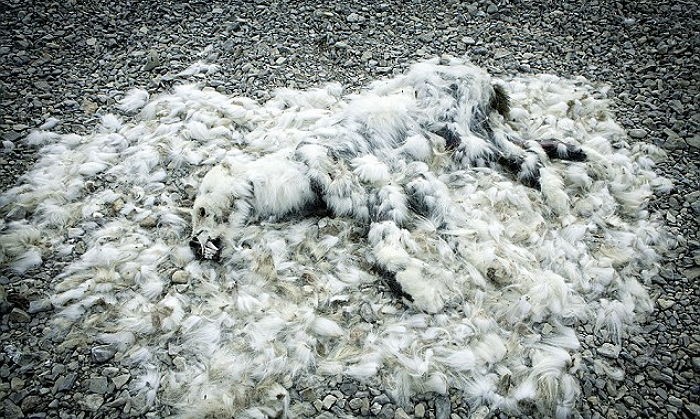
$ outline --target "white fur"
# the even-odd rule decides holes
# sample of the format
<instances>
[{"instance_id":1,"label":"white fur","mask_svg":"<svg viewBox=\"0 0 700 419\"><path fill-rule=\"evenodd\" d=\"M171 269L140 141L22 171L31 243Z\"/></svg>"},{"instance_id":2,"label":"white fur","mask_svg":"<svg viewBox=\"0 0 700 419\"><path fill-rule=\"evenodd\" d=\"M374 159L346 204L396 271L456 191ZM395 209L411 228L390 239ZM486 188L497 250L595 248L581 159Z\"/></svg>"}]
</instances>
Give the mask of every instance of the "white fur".
<instances>
[{"instance_id":1,"label":"white fur","mask_svg":"<svg viewBox=\"0 0 700 419\"><path fill-rule=\"evenodd\" d=\"M121 100L118 105L119 109L125 112L130 113L134 112L144 107L148 101L150 96L148 92L142 89L131 89Z\"/></svg>"}]
</instances>

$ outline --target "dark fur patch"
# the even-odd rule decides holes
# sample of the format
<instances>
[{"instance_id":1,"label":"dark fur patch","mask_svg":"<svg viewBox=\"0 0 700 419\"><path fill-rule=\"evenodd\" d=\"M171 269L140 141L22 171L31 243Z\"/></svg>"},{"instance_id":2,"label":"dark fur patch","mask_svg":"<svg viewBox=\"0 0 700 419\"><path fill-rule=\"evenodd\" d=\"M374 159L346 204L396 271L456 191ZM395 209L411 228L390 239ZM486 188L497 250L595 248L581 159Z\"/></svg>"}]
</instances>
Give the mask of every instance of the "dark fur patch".
<instances>
[{"instance_id":1,"label":"dark fur patch","mask_svg":"<svg viewBox=\"0 0 700 419\"><path fill-rule=\"evenodd\" d=\"M496 111L500 114L505 118L508 118L510 107L510 100L508 95L504 88L501 85L495 84L493 86L493 95L491 96L489 105L491 109Z\"/></svg>"},{"instance_id":2,"label":"dark fur patch","mask_svg":"<svg viewBox=\"0 0 700 419\"><path fill-rule=\"evenodd\" d=\"M587 157L584 151L577 146L571 144L567 144L557 140L552 139L538 142L550 159L559 159L578 162L585 161ZM565 149L559 147L563 145Z\"/></svg>"},{"instance_id":3,"label":"dark fur patch","mask_svg":"<svg viewBox=\"0 0 700 419\"><path fill-rule=\"evenodd\" d=\"M414 301L413 297L404 291L402 287L396 279L396 272L391 272L380 267L375 265L372 269L375 272L382 278L382 280L393 294L401 298L405 298L407 301L412 302Z\"/></svg>"},{"instance_id":4,"label":"dark fur patch","mask_svg":"<svg viewBox=\"0 0 700 419\"><path fill-rule=\"evenodd\" d=\"M217 262L219 262L221 258L222 245L222 241L219 237L212 239L209 241L217 250L213 254L209 255L205 255L204 248L208 243L200 243L198 238L195 237L190 240L189 245L195 256L199 260L211 260Z\"/></svg>"},{"instance_id":5,"label":"dark fur patch","mask_svg":"<svg viewBox=\"0 0 700 419\"><path fill-rule=\"evenodd\" d=\"M460 145L461 141L460 137L456 134L450 129L446 126L435 132L435 134L439 135L445 139L446 143L445 149L448 151L454 150Z\"/></svg>"}]
</instances>

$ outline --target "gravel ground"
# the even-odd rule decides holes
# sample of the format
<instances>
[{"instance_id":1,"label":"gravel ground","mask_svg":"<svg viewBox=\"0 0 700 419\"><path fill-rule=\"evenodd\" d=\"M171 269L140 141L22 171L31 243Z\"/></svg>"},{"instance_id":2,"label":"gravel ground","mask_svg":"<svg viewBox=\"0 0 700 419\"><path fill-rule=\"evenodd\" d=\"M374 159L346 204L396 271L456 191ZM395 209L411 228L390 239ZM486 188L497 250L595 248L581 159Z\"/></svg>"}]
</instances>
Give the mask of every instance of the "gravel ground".
<instances>
[{"instance_id":1,"label":"gravel ground","mask_svg":"<svg viewBox=\"0 0 700 419\"><path fill-rule=\"evenodd\" d=\"M157 93L184 79L198 81L230 94L242 94L262 99L278 86L303 88L334 80L357 88L371 79L403 71L411 62L441 54L466 55L496 76L545 72L565 76L579 75L611 85L618 118L633 139L660 144L670 156L658 169L674 180L676 188L671 195L651 203L654 210L663 215L678 245L668 253L661 275L648 286L657 300L657 309L642 325L642 331L624 343L622 352L604 351L613 366L627 372L622 380L613 380L614 372L592 363L594 349L583 350L579 415L585 418L648 417L698 417L700 413L700 327L698 322L700 261L698 222L700 212L699 55L700 12L695 2L531 1L470 2L448 1L385 3L367 1L303 2L303 7L262 0L241 4L213 1L89 1L35 2L7 0L0 2L0 141L0 191L12 185L33 161L36 152L21 145L21 137L53 117L60 121L56 131L84 133L131 87L138 86ZM21 278L0 266L0 342L0 399L4 417L110 417L142 415L131 408L128 369L112 363L109 351L79 347L69 341L44 339L53 309L46 299L61 263L49 261L39 272ZM471 411L457 393L447 397L424 394L405 410L394 405L386 393L373 384L331 380L324 382L298 382L292 390L292 411L299 417L367 416L389 418L423 417L427 418L503 417L499 412ZM222 66L218 72L184 77L175 76L199 58ZM578 330L585 347L595 347L589 326ZM155 410L145 416L160 417L168 412Z\"/></svg>"}]
</instances>

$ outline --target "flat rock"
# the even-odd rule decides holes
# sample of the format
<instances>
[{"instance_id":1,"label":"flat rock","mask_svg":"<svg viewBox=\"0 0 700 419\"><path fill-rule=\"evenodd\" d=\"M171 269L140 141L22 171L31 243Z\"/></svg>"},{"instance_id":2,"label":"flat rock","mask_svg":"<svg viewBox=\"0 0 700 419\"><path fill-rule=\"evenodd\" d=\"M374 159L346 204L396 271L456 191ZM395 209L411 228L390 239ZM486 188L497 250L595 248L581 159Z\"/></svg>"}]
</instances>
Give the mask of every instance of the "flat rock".
<instances>
[{"instance_id":1,"label":"flat rock","mask_svg":"<svg viewBox=\"0 0 700 419\"><path fill-rule=\"evenodd\" d=\"M130 380L131 376L130 374L122 374L112 378L113 383L117 389L120 389Z\"/></svg>"},{"instance_id":2,"label":"flat rock","mask_svg":"<svg viewBox=\"0 0 700 419\"><path fill-rule=\"evenodd\" d=\"M30 301L29 307L28 309L28 313L32 314L36 313L49 311L53 309L53 305L49 299L42 299L38 300Z\"/></svg>"},{"instance_id":3,"label":"flat rock","mask_svg":"<svg viewBox=\"0 0 700 419\"><path fill-rule=\"evenodd\" d=\"M640 139L645 138L648 134L648 132L644 129L636 128L638 129L631 129L628 133L631 138Z\"/></svg>"},{"instance_id":4,"label":"flat rock","mask_svg":"<svg viewBox=\"0 0 700 419\"><path fill-rule=\"evenodd\" d=\"M450 419L451 413L451 406L449 398L442 396L438 396L435 400L435 411L436 419Z\"/></svg>"},{"instance_id":5,"label":"flat rock","mask_svg":"<svg viewBox=\"0 0 700 419\"><path fill-rule=\"evenodd\" d=\"M21 408L15 404L15 403L8 399L3 401L4 419L19 419L25 417L25 415Z\"/></svg>"},{"instance_id":6,"label":"flat rock","mask_svg":"<svg viewBox=\"0 0 700 419\"><path fill-rule=\"evenodd\" d=\"M73 386L77 377L76 373L71 373L61 376L55 381L53 389L53 393L70 390Z\"/></svg>"},{"instance_id":7,"label":"flat rock","mask_svg":"<svg viewBox=\"0 0 700 419\"><path fill-rule=\"evenodd\" d=\"M103 395L107 393L109 389L109 383L107 377L94 377L87 380L85 384L89 392L97 394L101 394Z\"/></svg>"},{"instance_id":8,"label":"flat rock","mask_svg":"<svg viewBox=\"0 0 700 419\"><path fill-rule=\"evenodd\" d=\"M363 402L361 398L351 398L348 404L351 409L355 410L359 410L362 406Z\"/></svg>"},{"instance_id":9,"label":"flat rock","mask_svg":"<svg viewBox=\"0 0 700 419\"><path fill-rule=\"evenodd\" d=\"M189 275L186 271L182 270L177 270L172 274L171 279L172 283L179 284L185 284L189 282Z\"/></svg>"},{"instance_id":10,"label":"flat rock","mask_svg":"<svg viewBox=\"0 0 700 419\"><path fill-rule=\"evenodd\" d=\"M31 321L31 316L26 312L20 309L15 307L11 311L9 315L9 319L11 322L20 323L25 323Z\"/></svg>"},{"instance_id":11,"label":"flat rock","mask_svg":"<svg viewBox=\"0 0 700 419\"><path fill-rule=\"evenodd\" d=\"M658 298L657 303L661 309L666 310L671 308L675 304L675 300L670 299Z\"/></svg>"},{"instance_id":12,"label":"flat rock","mask_svg":"<svg viewBox=\"0 0 700 419\"><path fill-rule=\"evenodd\" d=\"M104 404L104 400L103 396L96 394L87 394L82 398L81 403L86 410L90 411L94 411L100 408Z\"/></svg>"},{"instance_id":13,"label":"flat rock","mask_svg":"<svg viewBox=\"0 0 700 419\"><path fill-rule=\"evenodd\" d=\"M322 402L323 409L328 410L335 404L338 399L337 397L331 394L330 394L326 396L325 397Z\"/></svg>"},{"instance_id":14,"label":"flat rock","mask_svg":"<svg viewBox=\"0 0 700 419\"><path fill-rule=\"evenodd\" d=\"M142 70L147 72L152 70L161 65L161 60L159 54L154 50L150 50L147 55L146 60Z\"/></svg>"},{"instance_id":15,"label":"flat rock","mask_svg":"<svg viewBox=\"0 0 700 419\"><path fill-rule=\"evenodd\" d=\"M414 416L417 418L423 418L425 415L426 409L424 404L422 403L420 403L416 405L414 409Z\"/></svg>"},{"instance_id":16,"label":"flat rock","mask_svg":"<svg viewBox=\"0 0 700 419\"><path fill-rule=\"evenodd\" d=\"M111 345L100 345L92 348L91 353L93 360L98 363L103 363L113 358L116 353L116 349Z\"/></svg>"},{"instance_id":17,"label":"flat rock","mask_svg":"<svg viewBox=\"0 0 700 419\"><path fill-rule=\"evenodd\" d=\"M408 415L403 408L400 407L396 409L394 413L394 419L409 419L412 417Z\"/></svg>"},{"instance_id":18,"label":"flat rock","mask_svg":"<svg viewBox=\"0 0 700 419\"><path fill-rule=\"evenodd\" d=\"M357 391L358 389L356 384L352 383L342 383L339 388L341 392L347 396L349 396L354 395Z\"/></svg>"},{"instance_id":19,"label":"flat rock","mask_svg":"<svg viewBox=\"0 0 700 419\"><path fill-rule=\"evenodd\" d=\"M602 355L609 358L618 358L621 350L620 346L615 345L606 342L601 345L597 350L598 354Z\"/></svg>"},{"instance_id":20,"label":"flat rock","mask_svg":"<svg viewBox=\"0 0 700 419\"><path fill-rule=\"evenodd\" d=\"M347 16L346 21L350 23L356 23L361 22L365 19L358 14L353 12L354 13L351 13Z\"/></svg>"}]
</instances>

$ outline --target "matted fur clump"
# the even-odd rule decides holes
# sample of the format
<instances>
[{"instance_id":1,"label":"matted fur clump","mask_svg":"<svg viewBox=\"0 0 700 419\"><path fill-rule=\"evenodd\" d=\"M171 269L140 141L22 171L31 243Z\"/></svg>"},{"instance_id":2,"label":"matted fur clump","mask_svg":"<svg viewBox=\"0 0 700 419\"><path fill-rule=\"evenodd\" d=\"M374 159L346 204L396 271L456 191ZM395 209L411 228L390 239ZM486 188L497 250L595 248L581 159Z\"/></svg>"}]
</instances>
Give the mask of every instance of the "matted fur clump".
<instances>
[{"instance_id":1,"label":"matted fur clump","mask_svg":"<svg viewBox=\"0 0 700 419\"><path fill-rule=\"evenodd\" d=\"M420 392L460 389L475 410L483 405L511 412L532 404L546 414L569 415L580 389L572 374L580 367L579 343L573 326L589 322L601 336L617 344L637 315L652 309L643 283L653 276L663 240L659 224L644 207L652 193L669 189L668 182L654 174L653 165L662 152L650 145L626 143L624 131L612 120L606 100L597 99L589 83L544 76L503 80L495 91L488 74L459 60L417 63L404 75L374 83L357 95L345 94L338 84L305 91L280 90L267 104L184 85L153 99L145 91L131 91L121 104L124 116L105 115L96 133L84 136L36 132L26 140L42 146L37 164L0 198L4 223L0 239L2 262L23 275L49 258L71 258L79 241L86 247L55 280L56 325L89 345L111 345L137 377L129 389L144 410L163 404L181 416L263 417L294 413L286 391L301 376L336 375L379 380L399 404ZM574 149L585 161L551 160L541 141L556 139L561 157ZM503 102L492 101L502 88L511 96L507 120ZM617 380L620 372L596 359Z\"/></svg>"}]
</instances>

